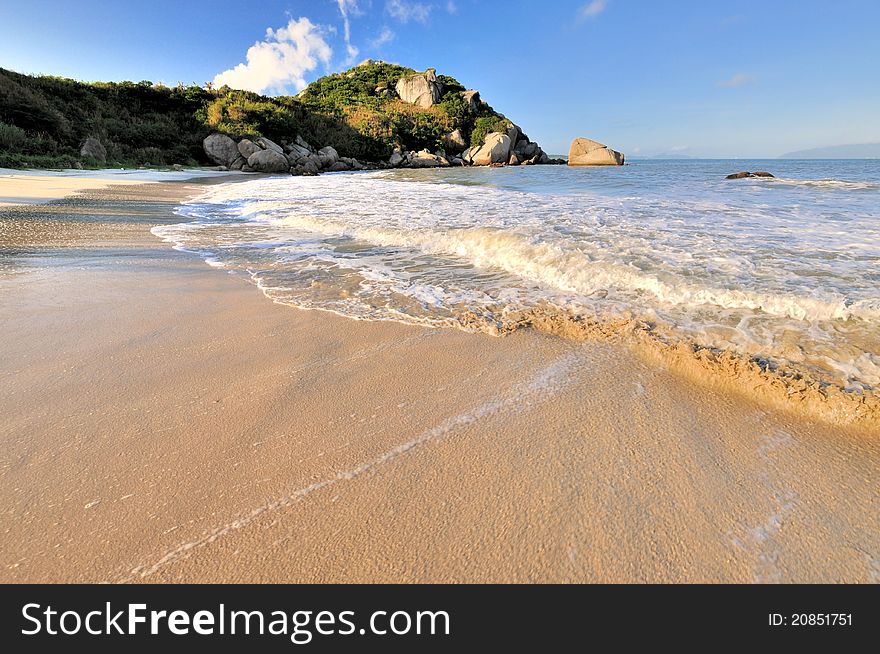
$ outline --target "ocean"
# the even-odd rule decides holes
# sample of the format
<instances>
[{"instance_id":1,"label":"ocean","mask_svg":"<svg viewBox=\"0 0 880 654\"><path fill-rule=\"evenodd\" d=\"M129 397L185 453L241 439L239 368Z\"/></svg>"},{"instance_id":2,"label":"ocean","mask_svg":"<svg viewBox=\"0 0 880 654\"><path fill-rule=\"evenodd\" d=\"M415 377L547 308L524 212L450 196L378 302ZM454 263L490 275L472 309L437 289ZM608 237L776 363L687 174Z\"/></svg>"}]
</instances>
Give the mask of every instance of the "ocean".
<instances>
[{"instance_id":1,"label":"ocean","mask_svg":"<svg viewBox=\"0 0 880 654\"><path fill-rule=\"evenodd\" d=\"M665 338L682 339L697 347L746 356L769 367L789 366L847 390L861 393L880 384L880 161L710 160L663 161L646 159L622 167L578 168L555 166L405 170L328 174L317 177L265 177L214 186L177 210L184 222L153 229L156 235L212 265L249 278L273 301L299 308L332 311L354 319L394 321L502 334L530 322L523 317L538 314L611 327L603 333L623 332L636 323ZM767 169L776 179L724 180L727 173Z\"/></svg>"}]
</instances>

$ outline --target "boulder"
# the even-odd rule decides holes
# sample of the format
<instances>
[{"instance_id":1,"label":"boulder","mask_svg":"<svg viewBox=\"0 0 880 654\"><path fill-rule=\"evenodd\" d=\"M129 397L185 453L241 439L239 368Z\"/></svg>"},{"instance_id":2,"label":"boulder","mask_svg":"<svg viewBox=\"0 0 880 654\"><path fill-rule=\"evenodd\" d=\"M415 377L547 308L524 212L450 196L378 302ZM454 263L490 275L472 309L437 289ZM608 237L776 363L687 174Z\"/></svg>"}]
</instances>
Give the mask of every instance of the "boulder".
<instances>
[{"instance_id":1,"label":"boulder","mask_svg":"<svg viewBox=\"0 0 880 654\"><path fill-rule=\"evenodd\" d=\"M752 177L752 173L743 171L745 172L734 173L727 176L726 179L731 180L747 178Z\"/></svg>"},{"instance_id":2,"label":"boulder","mask_svg":"<svg viewBox=\"0 0 880 654\"><path fill-rule=\"evenodd\" d=\"M311 152L315 151L313 147L306 142L299 134L295 140L295 144Z\"/></svg>"},{"instance_id":3,"label":"boulder","mask_svg":"<svg viewBox=\"0 0 880 654\"><path fill-rule=\"evenodd\" d=\"M248 139L242 139L238 144L237 148L241 156L247 159L253 154L261 150L262 148L250 140Z\"/></svg>"},{"instance_id":4,"label":"boulder","mask_svg":"<svg viewBox=\"0 0 880 654\"><path fill-rule=\"evenodd\" d=\"M336 150L331 146L327 146L320 149L317 153L321 167L324 168L328 168L334 164L339 160L339 156Z\"/></svg>"},{"instance_id":5,"label":"boulder","mask_svg":"<svg viewBox=\"0 0 880 654\"><path fill-rule=\"evenodd\" d=\"M228 169L231 170L242 170L247 163L245 157L239 156L236 160L229 164Z\"/></svg>"},{"instance_id":6,"label":"boulder","mask_svg":"<svg viewBox=\"0 0 880 654\"><path fill-rule=\"evenodd\" d=\"M97 138L90 137L86 139L81 148L80 155L84 157L89 157L98 161L102 162L106 161L107 154L105 148Z\"/></svg>"},{"instance_id":7,"label":"boulder","mask_svg":"<svg viewBox=\"0 0 880 654\"><path fill-rule=\"evenodd\" d=\"M424 108L428 108L439 102L441 98L440 86L437 82L436 71L430 69L424 73L403 77L396 83L396 91L399 97L404 101Z\"/></svg>"},{"instance_id":8,"label":"boulder","mask_svg":"<svg viewBox=\"0 0 880 654\"><path fill-rule=\"evenodd\" d=\"M307 157L311 154L310 150L298 144L289 144L285 149L288 154L288 157L294 161L297 161L305 157Z\"/></svg>"},{"instance_id":9,"label":"boulder","mask_svg":"<svg viewBox=\"0 0 880 654\"><path fill-rule=\"evenodd\" d=\"M271 149L257 151L249 157L247 161L247 166L257 172L268 173L277 173L289 171L290 164L285 156Z\"/></svg>"},{"instance_id":10,"label":"boulder","mask_svg":"<svg viewBox=\"0 0 880 654\"><path fill-rule=\"evenodd\" d=\"M774 178L776 177L772 174L768 172L763 171L760 171L752 173L754 177L767 178Z\"/></svg>"},{"instance_id":11,"label":"boulder","mask_svg":"<svg viewBox=\"0 0 880 654\"><path fill-rule=\"evenodd\" d=\"M625 157L622 153L613 150L605 145L589 139L583 138L577 138L572 143L569 154L568 165L573 166L612 165L624 165Z\"/></svg>"},{"instance_id":12,"label":"boulder","mask_svg":"<svg viewBox=\"0 0 880 654\"><path fill-rule=\"evenodd\" d=\"M272 150L280 154L284 154L284 150L281 146L266 138L262 137L257 139L256 143L263 149Z\"/></svg>"},{"instance_id":13,"label":"boulder","mask_svg":"<svg viewBox=\"0 0 880 654\"><path fill-rule=\"evenodd\" d=\"M514 151L522 160L529 159L537 155L540 149L537 143L532 142L527 139L521 139L516 145Z\"/></svg>"},{"instance_id":14,"label":"boulder","mask_svg":"<svg viewBox=\"0 0 880 654\"><path fill-rule=\"evenodd\" d=\"M510 128L508 129L507 134L510 140L510 150L512 153L515 149L515 144L519 141L521 132L518 126L512 124Z\"/></svg>"},{"instance_id":15,"label":"boulder","mask_svg":"<svg viewBox=\"0 0 880 654\"><path fill-rule=\"evenodd\" d=\"M304 161L297 166L297 170L304 175L317 175L320 171L320 167L316 161L310 158L306 158Z\"/></svg>"},{"instance_id":16,"label":"boulder","mask_svg":"<svg viewBox=\"0 0 880 654\"><path fill-rule=\"evenodd\" d=\"M457 129L452 132L444 136L442 140L444 145L447 149L449 151L459 152L466 148L468 144L463 134L460 129Z\"/></svg>"},{"instance_id":17,"label":"boulder","mask_svg":"<svg viewBox=\"0 0 880 654\"><path fill-rule=\"evenodd\" d=\"M337 172L348 171L353 168L347 163L341 160L335 162L327 168L327 172Z\"/></svg>"},{"instance_id":18,"label":"boulder","mask_svg":"<svg viewBox=\"0 0 880 654\"><path fill-rule=\"evenodd\" d=\"M223 166L228 166L241 156L235 141L228 136L219 133L215 133L208 136L203 142L203 148L208 157L217 164Z\"/></svg>"},{"instance_id":19,"label":"boulder","mask_svg":"<svg viewBox=\"0 0 880 654\"><path fill-rule=\"evenodd\" d=\"M486 165L508 163L510 156L510 139L507 134L494 132L489 134L485 137L484 144L473 154L473 148L470 152L471 162L475 165Z\"/></svg>"},{"instance_id":20,"label":"boulder","mask_svg":"<svg viewBox=\"0 0 880 654\"><path fill-rule=\"evenodd\" d=\"M388 162L392 167L397 167L401 165L404 161L404 156L399 148L395 148Z\"/></svg>"},{"instance_id":21,"label":"boulder","mask_svg":"<svg viewBox=\"0 0 880 654\"><path fill-rule=\"evenodd\" d=\"M513 166L518 166L522 163L518 155L514 152L513 151L510 156L508 163L508 165Z\"/></svg>"},{"instance_id":22,"label":"boulder","mask_svg":"<svg viewBox=\"0 0 880 654\"><path fill-rule=\"evenodd\" d=\"M460 97L467 103L470 110L474 112L478 111L481 104L480 92L476 90L466 90L459 93Z\"/></svg>"},{"instance_id":23,"label":"boulder","mask_svg":"<svg viewBox=\"0 0 880 654\"><path fill-rule=\"evenodd\" d=\"M422 151L410 153L407 166L414 168L431 168L440 167L444 163L449 164L446 160L427 150L422 150Z\"/></svg>"}]
</instances>

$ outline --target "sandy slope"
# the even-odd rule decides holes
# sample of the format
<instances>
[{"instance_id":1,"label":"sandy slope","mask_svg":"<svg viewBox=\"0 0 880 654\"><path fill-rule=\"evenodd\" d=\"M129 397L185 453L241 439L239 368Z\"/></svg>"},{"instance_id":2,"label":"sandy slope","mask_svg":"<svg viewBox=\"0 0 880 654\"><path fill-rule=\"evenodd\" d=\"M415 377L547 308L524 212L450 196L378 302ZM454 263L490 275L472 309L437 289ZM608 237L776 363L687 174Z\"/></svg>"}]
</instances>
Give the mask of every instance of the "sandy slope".
<instances>
[{"instance_id":1,"label":"sandy slope","mask_svg":"<svg viewBox=\"0 0 880 654\"><path fill-rule=\"evenodd\" d=\"M193 186L156 184L88 193L68 203L0 211L0 492L4 509L0 546L0 581L872 581L880 579L879 442L861 434L793 418L681 378L619 347L597 342L576 343L526 330L503 339L385 323L365 323L273 305L245 281L209 268L196 258L171 251L148 233Z\"/></svg>"}]
</instances>

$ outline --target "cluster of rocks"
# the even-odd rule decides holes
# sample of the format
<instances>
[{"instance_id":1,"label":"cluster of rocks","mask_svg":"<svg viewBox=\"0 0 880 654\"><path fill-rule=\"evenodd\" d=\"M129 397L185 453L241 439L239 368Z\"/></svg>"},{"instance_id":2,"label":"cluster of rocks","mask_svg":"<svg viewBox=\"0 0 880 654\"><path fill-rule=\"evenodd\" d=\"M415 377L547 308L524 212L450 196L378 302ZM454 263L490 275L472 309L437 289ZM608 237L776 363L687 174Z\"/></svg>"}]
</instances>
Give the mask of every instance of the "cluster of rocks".
<instances>
[{"instance_id":1,"label":"cluster of rocks","mask_svg":"<svg viewBox=\"0 0 880 654\"><path fill-rule=\"evenodd\" d=\"M735 173L727 176L726 179L731 180L741 179L748 178L774 178L775 176L768 172L763 171L755 172L749 172L745 171L743 172Z\"/></svg>"},{"instance_id":2,"label":"cluster of rocks","mask_svg":"<svg viewBox=\"0 0 880 654\"><path fill-rule=\"evenodd\" d=\"M299 136L292 142L281 145L262 137L255 140L242 139L237 142L227 135L216 133L207 137L204 141L204 149L209 158L218 165L230 170L265 173L288 173L296 175L315 175L321 172L329 172L359 170L375 167L352 158L340 157L335 149L330 145L316 150Z\"/></svg>"}]
</instances>

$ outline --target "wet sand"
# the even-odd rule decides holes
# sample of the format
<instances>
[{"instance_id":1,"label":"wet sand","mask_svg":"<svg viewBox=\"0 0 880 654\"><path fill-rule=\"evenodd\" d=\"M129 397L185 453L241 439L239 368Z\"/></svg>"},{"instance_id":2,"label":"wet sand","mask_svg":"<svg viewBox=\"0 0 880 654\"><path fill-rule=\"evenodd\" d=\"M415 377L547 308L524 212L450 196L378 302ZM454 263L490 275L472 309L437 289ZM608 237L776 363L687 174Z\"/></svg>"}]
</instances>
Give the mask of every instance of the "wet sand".
<instances>
[{"instance_id":1,"label":"wet sand","mask_svg":"<svg viewBox=\"0 0 880 654\"><path fill-rule=\"evenodd\" d=\"M880 440L866 432L799 417L677 372L616 342L567 340L526 328L503 338L387 323L362 322L272 304L251 284L171 249L148 232L152 225L178 221L171 209L199 187L194 183L112 187L41 206L0 208L0 495L4 509L0 548L0 581L293 582L675 582L880 582Z\"/></svg>"}]
</instances>

